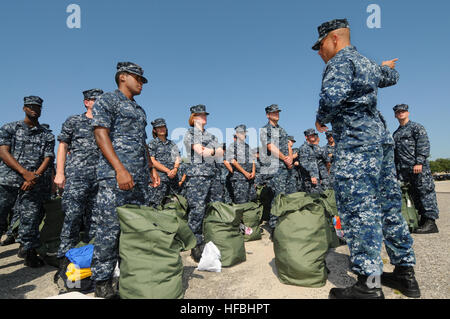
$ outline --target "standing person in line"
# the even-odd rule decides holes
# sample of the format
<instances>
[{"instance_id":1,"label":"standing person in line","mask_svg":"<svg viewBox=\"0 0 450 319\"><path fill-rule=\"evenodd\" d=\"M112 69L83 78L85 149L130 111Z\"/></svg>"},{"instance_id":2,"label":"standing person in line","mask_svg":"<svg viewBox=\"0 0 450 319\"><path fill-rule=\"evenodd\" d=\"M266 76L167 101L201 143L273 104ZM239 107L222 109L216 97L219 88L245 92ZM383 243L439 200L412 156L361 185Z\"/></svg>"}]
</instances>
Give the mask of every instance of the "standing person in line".
<instances>
[{"instance_id":1,"label":"standing person in line","mask_svg":"<svg viewBox=\"0 0 450 319\"><path fill-rule=\"evenodd\" d=\"M293 169L288 170L288 178L286 190L286 194L290 194L295 193L298 191L298 183L299 185L298 176L298 172L295 166L296 160L298 157L298 153L296 149L294 151L293 145L294 145L296 141L294 137L292 136L288 136L288 140L289 146L292 150L293 156L292 155L293 161L293 165L294 165Z\"/></svg>"},{"instance_id":2,"label":"standing person in line","mask_svg":"<svg viewBox=\"0 0 450 319\"><path fill-rule=\"evenodd\" d=\"M20 223L17 240L20 244L19 255L25 258L24 265L34 268L44 266L43 260L38 257L35 249L40 246L39 237L39 225L42 215L42 194L45 190L45 180L41 178L54 157L55 138L51 131L40 124L39 119L41 115L43 100L37 96L26 96L24 100L23 110L25 114L25 120L8 123L0 128L0 237L7 228L7 216L15 204L20 217Z\"/></svg>"},{"instance_id":3,"label":"standing person in line","mask_svg":"<svg viewBox=\"0 0 450 319\"><path fill-rule=\"evenodd\" d=\"M413 241L401 212L401 191L396 176L394 162L394 144L383 117L377 108L377 89L395 85L399 79L399 75L395 68L396 59L378 65L361 54L351 45L349 25L347 19L338 19L323 23L319 28L319 39L313 47L318 53L326 64L323 75L318 112L316 116L316 129L323 133L329 128L324 124L331 123L336 144L335 163L335 189L337 205L345 232L345 239L349 247L352 270L359 275L357 283L347 288L331 288L329 297L348 299L383 299L384 295L380 283L380 275L382 284L401 291L405 295L416 298L420 296L420 290L414 275L415 255L412 247ZM381 254L383 239L391 262L395 267L394 273L383 273L383 264Z\"/></svg>"},{"instance_id":4,"label":"standing person in line","mask_svg":"<svg viewBox=\"0 0 450 319\"><path fill-rule=\"evenodd\" d=\"M204 243L202 229L203 221L208 203L222 200L212 190L216 172L215 157L223 157L223 150L216 137L210 133L206 131L205 127L207 123L207 114L205 105L195 105L190 108L191 115L188 122L191 127L186 133L184 138L184 142L190 162L186 170L186 197L189 209L188 223L197 240L197 245L191 251L191 256L195 262L199 262L204 248Z\"/></svg>"},{"instance_id":5,"label":"standing person in line","mask_svg":"<svg viewBox=\"0 0 450 319\"><path fill-rule=\"evenodd\" d=\"M325 151L325 147L321 147L319 144L320 142L320 138L318 134L317 134L315 139L313 148L316 155L316 159L319 171L319 182L321 190L323 191L330 188L330 180L328 171L327 166L327 159L328 157Z\"/></svg>"},{"instance_id":6,"label":"standing person in line","mask_svg":"<svg viewBox=\"0 0 450 319\"><path fill-rule=\"evenodd\" d=\"M168 132L166 122L163 118L159 118L151 122L153 129L152 134L154 139L149 143L148 147L151 160L154 166L159 172L161 182L159 186L155 188L149 185L149 196L150 204L154 207L160 205L163 199L170 194L178 194L180 190L178 175L178 171L181 161L180 153L176 144L167 138Z\"/></svg>"},{"instance_id":7,"label":"standing person in line","mask_svg":"<svg viewBox=\"0 0 450 319\"><path fill-rule=\"evenodd\" d=\"M334 181L334 176L333 163L334 159L333 157L335 152L335 148L336 144L332 135L334 133L330 130L325 132L327 140L327 143L325 147L325 152L327 156L326 164L330 179L330 189L333 189Z\"/></svg>"},{"instance_id":8,"label":"standing person in line","mask_svg":"<svg viewBox=\"0 0 450 319\"><path fill-rule=\"evenodd\" d=\"M281 111L278 105L273 104L265 108L266 116L268 120L267 124L260 129L260 138L263 151L269 156L268 160L270 166L262 167L262 174L270 174L273 175L267 185L272 191L275 199L278 195L282 193L286 194L286 190L288 181L288 170L293 169L293 154L288 142L288 133L278 124L279 120L279 114ZM269 221L270 231L271 239L279 217L270 214Z\"/></svg>"},{"instance_id":9,"label":"standing person in line","mask_svg":"<svg viewBox=\"0 0 450 319\"><path fill-rule=\"evenodd\" d=\"M219 162L218 164L220 168L221 172L221 182L222 184L224 189L223 202L227 204L232 204L233 202L233 190L231 182L231 177L234 171L232 165L226 160L226 156L224 155L225 158L222 163ZM226 143L222 143L222 148L224 152L225 155L227 151L227 148Z\"/></svg>"},{"instance_id":10,"label":"standing person in line","mask_svg":"<svg viewBox=\"0 0 450 319\"><path fill-rule=\"evenodd\" d=\"M398 104L393 109L396 117L400 125L393 135L395 143L395 161L399 180L409 185L409 192L421 217L419 227L414 233L422 234L439 233L435 220L439 218L439 211L436 197L434 181L427 158L430 156L430 144L426 130L421 124L409 120L409 106L405 104Z\"/></svg>"},{"instance_id":11,"label":"standing person in line","mask_svg":"<svg viewBox=\"0 0 450 319\"><path fill-rule=\"evenodd\" d=\"M54 181L59 189L64 189L62 200L62 208L65 214L64 221L60 237L61 241L57 255L59 262L59 270L55 273L54 281L58 281L58 275L65 273L67 267L70 262L65 256L66 252L74 247L80 242L80 230L84 223L84 236L83 241L87 243L94 237L91 228L92 218L98 187L96 176L96 170L100 153L95 141L94 132L92 125L93 119L92 109L96 99L104 93L99 88L83 91L85 112L81 114L71 116L63 123L61 131L58 137L59 144L57 154L57 169ZM70 157L66 156L70 151Z\"/></svg>"},{"instance_id":12,"label":"standing person in line","mask_svg":"<svg viewBox=\"0 0 450 319\"><path fill-rule=\"evenodd\" d=\"M305 139L306 141L300 147L298 151L299 173L301 181L303 191L309 193L320 193L322 190L320 183L320 178L319 167L317 162L317 158L315 148L315 144L318 136L315 130L311 128L304 131Z\"/></svg>"},{"instance_id":13,"label":"standing person in line","mask_svg":"<svg viewBox=\"0 0 450 319\"><path fill-rule=\"evenodd\" d=\"M143 76L144 72L139 65L129 62L118 62L115 79L118 89L104 94L97 99L93 107L93 125L95 138L101 152L97 168L97 178L99 185L97 200L98 209L96 219L95 244L91 266L92 278L95 282L95 296L107 299L117 298L117 293L112 285L112 276L118 260L120 227L116 208L127 204L146 205L147 191L150 178L149 167L153 168L151 174L154 187L160 184L159 176L155 168L151 164L146 143L147 136L145 130L147 123L146 114L143 108L137 104L134 97L141 94L143 85L148 80Z\"/></svg>"},{"instance_id":14,"label":"standing person in line","mask_svg":"<svg viewBox=\"0 0 450 319\"><path fill-rule=\"evenodd\" d=\"M247 130L246 129L246 125L242 124L235 127L236 142L231 143L226 154L227 161L231 163L234 168L234 172L230 178L232 186L234 203L239 204L250 202L256 198L256 190L254 184L256 172L255 160L249 145L245 142Z\"/></svg>"}]
</instances>

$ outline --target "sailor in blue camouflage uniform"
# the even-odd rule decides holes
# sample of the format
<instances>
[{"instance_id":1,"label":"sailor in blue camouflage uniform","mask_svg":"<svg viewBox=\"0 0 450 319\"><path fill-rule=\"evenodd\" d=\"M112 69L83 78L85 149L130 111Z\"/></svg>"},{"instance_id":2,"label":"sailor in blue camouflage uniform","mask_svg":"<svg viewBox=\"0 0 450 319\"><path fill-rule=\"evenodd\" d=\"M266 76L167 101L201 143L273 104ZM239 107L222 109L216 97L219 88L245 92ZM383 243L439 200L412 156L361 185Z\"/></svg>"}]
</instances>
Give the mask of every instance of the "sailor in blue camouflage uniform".
<instances>
[{"instance_id":1,"label":"sailor in blue camouflage uniform","mask_svg":"<svg viewBox=\"0 0 450 319\"><path fill-rule=\"evenodd\" d=\"M92 278L96 282L95 296L109 299L118 297L112 286L112 277L118 258L118 249L120 229L116 208L126 204L145 205L148 198L147 193L150 180L150 173L149 168L151 164L146 143L146 130L147 121L144 109L133 98L141 93L143 84L147 83L143 70L139 65L131 62L118 62L115 79L118 89L112 92L105 93L97 99L93 107L93 124L95 138L101 152L96 170L99 187L97 198L95 244L91 266ZM159 181L156 169L152 167L152 177L155 187Z\"/></svg>"},{"instance_id":2,"label":"sailor in blue camouflage uniform","mask_svg":"<svg viewBox=\"0 0 450 319\"><path fill-rule=\"evenodd\" d=\"M250 147L245 141L247 132L246 125L242 124L235 127L236 141L230 144L226 153L227 161L233 165L233 173L230 179L232 184L234 203L239 204L246 203L255 200L256 196L256 191L254 183L255 180L256 170L254 154L252 154Z\"/></svg>"},{"instance_id":3,"label":"sailor in blue camouflage uniform","mask_svg":"<svg viewBox=\"0 0 450 319\"><path fill-rule=\"evenodd\" d=\"M179 194L180 190L179 186L178 171L180 165L181 159L179 150L176 144L168 138L168 131L165 119L159 118L151 122L153 129L152 134L154 138L148 145L149 153L153 164L159 172L161 182L159 186L156 188L149 186L149 195L150 205L154 207L160 205L163 199L170 194Z\"/></svg>"},{"instance_id":4,"label":"sailor in blue camouflage uniform","mask_svg":"<svg viewBox=\"0 0 450 319\"><path fill-rule=\"evenodd\" d=\"M272 175L272 176L267 185L272 191L274 195L274 200L279 194L283 193L286 194L286 189L288 181L288 170L293 169L293 155L288 143L288 134L278 123L281 110L278 105L273 104L265 108L267 118L269 120L267 124L260 129L260 137L263 153L267 154L269 161L269 165L262 168L262 173ZM270 213L269 224L272 235L277 222L278 218Z\"/></svg>"},{"instance_id":5,"label":"sailor in blue camouflage uniform","mask_svg":"<svg viewBox=\"0 0 450 319\"><path fill-rule=\"evenodd\" d=\"M57 187L64 190L62 197L62 209L65 215L60 237L60 244L57 255L60 267L55 276L55 282L60 274L65 273L69 261L64 257L67 251L75 247L81 240L87 243L92 239L93 233L91 229L93 211L95 207L95 202L98 189L98 183L96 177L96 170L100 153L94 137L92 108L97 98L104 93L100 88L83 91L83 101L86 112L68 117L63 124L60 133L57 138L59 142L57 154L57 169L54 181ZM80 229L84 229L84 238L80 238Z\"/></svg>"},{"instance_id":6,"label":"sailor in blue camouflage uniform","mask_svg":"<svg viewBox=\"0 0 450 319\"><path fill-rule=\"evenodd\" d=\"M220 176L220 180L222 184L223 188L223 202L227 204L232 204L234 200L233 199L233 191L231 179L234 170L230 163L227 161L225 155L224 155L224 159L221 164L219 161L217 164L219 166L221 174ZM222 143L222 148L225 154L226 154L227 148L226 143Z\"/></svg>"},{"instance_id":7,"label":"sailor in blue camouflage uniform","mask_svg":"<svg viewBox=\"0 0 450 319\"><path fill-rule=\"evenodd\" d=\"M288 170L288 178L286 188L286 194L290 194L295 193L298 191L298 182L299 184L298 173L296 167L292 168L294 169ZM298 157L298 153L296 149L293 148L293 144L294 145L296 141L294 137L292 136L288 136L288 141L289 145L292 150L293 156L294 165L295 167L295 162Z\"/></svg>"},{"instance_id":8,"label":"sailor in blue camouflage uniform","mask_svg":"<svg viewBox=\"0 0 450 319\"><path fill-rule=\"evenodd\" d=\"M32 267L39 267L45 264L37 255L35 249L40 246L39 237L39 225L42 215L42 204L43 198L42 194L45 190L45 181L42 177L54 157L55 138L51 131L40 124L38 120L41 114L43 101L39 96L26 96L24 102L25 120L4 124L0 129L0 184L0 234L7 230L6 217L15 204L20 217L20 223L17 241L21 243L20 249L25 257L24 265Z\"/></svg>"},{"instance_id":9,"label":"sailor in blue camouflage uniform","mask_svg":"<svg viewBox=\"0 0 450 319\"><path fill-rule=\"evenodd\" d=\"M330 185L330 189L333 189L334 181L334 172L333 165L335 149L336 145L332 133L333 135L332 130L330 130L325 132L327 140L327 144L325 146L325 152L327 160L326 159L326 164L329 174Z\"/></svg>"},{"instance_id":10,"label":"sailor in blue camouflage uniform","mask_svg":"<svg viewBox=\"0 0 450 319\"><path fill-rule=\"evenodd\" d=\"M413 241L401 212L401 190L395 174L393 140L388 131L384 120L377 107L377 89L395 85L400 77L395 68L395 59L378 65L359 53L350 42L350 31L347 19L336 19L322 24L319 28L319 39L313 47L319 54L326 64L323 77L318 110L316 117L316 128L323 133L328 129L325 124L331 123L336 144L335 163L335 185L336 200L347 242L349 247L352 270L359 275L356 285L346 288L331 288L329 298L385 298L379 281L385 285L399 290L404 294L411 297L420 297L420 290L414 276L415 255L412 247ZM391 262L395 267L394 273L382 273L383 263L380 257L383 240Z\"/></svg>"},{"instance_id":11,"label":"sailor in blue camouflage uniform","mask_svg":"<svg viewBox=\"0 0 450 319\"><path fill-rule=\"evenodd\" d=\"M186 176L186 172L189 164L182 161L177 172L177 177L179 181L178 184L179 190L179 194L184 197L186 197L186 186L185 188L186 182L185 184Z\"/></svg>"},{"instance_id":12,"label":"sailor in blue camouflage uniform","mask_svg":"<svg viewBox=\"0 0 450 319\"><path fill-rule=\"evenodd\" d=\"M395 116L398 120L400 125L393 135L395 143L395 161L399 180L409 186L408 190L420 215L420 227L414 232L420 234L437 233L438 229L435 220L439 218L439 211L436 196L434 182L428 160L427 160L430 155L430 144L426 129L420 124L409 120L409 106L405 104L394 105Z\"/></svg>"},{"instance_id":13,"label":"sailor in blue camouflage uniform","mask_svg":"<svg viewBox=\"0 0 450 319\"><path fill-rule=\"evenodd\" d=\"M213 193L213 185L216 172L215 157L223 157L223 150L216 137L204 129L207 122L207 117L206 106L201 104L190 107L191 114L188 122L191 127L186 133L183 141L190 161L186 173L187 177L186 182L186 197L189 209L188 224L197 239L197 245L191 251L191 255L195 262L199 262L204 247L204 243L202 230L203 221L206 211L207 204L219 200L218 195Z\"/></svg>"},{"instance_id":14,"label":"sailor in blue camouflage uniform","mask_svg":"<svg viewBox=\"0 0 450 319\"><path fill-rule=\"evenodd\" d=\"M325 190L330 188L330 180L328 171L327 167L327 163L328 157L325 150L325 147L321 147L319 144L320 140L320 138L317 134L316 137L313 148L315 152L316 156L317 165L319 170L319 182L321 190Z\"/></svg>"},{"instance_id":15,"label":"sailor in blue camouflage uniform","mask_svg":"<svg viewBox=\"0 0 450 319\"><path fill-rule=\"evenodd\" d=\"M302 187L301 186L302 191L309 193L319 193L323 191L323 190L320 184L320 174L317 159L316 145L314 143L317 137L317 132L312 128L304 131L306 141L299 147L298 152L298 158L299 164L298 168Z\"/></svg>"}]
</instances>

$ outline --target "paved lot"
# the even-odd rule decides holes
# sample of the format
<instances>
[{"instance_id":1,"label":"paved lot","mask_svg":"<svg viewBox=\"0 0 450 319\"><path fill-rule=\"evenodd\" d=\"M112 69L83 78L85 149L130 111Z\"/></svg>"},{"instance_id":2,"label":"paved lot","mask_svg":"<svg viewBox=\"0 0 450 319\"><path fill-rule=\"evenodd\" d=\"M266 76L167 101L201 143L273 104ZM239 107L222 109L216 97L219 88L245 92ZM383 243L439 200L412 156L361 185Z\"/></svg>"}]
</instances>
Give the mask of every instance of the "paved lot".
<instances>
[{"instance_id":1,"label":"paved lot","mask_svg":"<svg viewBox=\"0 0 450 319\"><path fill-rule=\"evenodd\" d=\"M329 289L336 286L341 287L351 285L355 280L356 276L349 271L348 246L342 246L329 251L327 258L327 265L331 271L325 286L320 288L306 288L281 284L277 277L272 243L265 232L262 240L246 243L247 261L230 268L223 268L221 273L202 272L195 270L196 265L189 256L189 252L182 252L183 261L185 268L184 277L185 299L200 298L243 298L293 299L310 298L327 298ZM415 271L424 299L450 299L450 181L436 182L436 187L441 218L436 221L440 231L438 234L420 235L413 234L415 251L417 262ZM18 244L0 248L0 299L39 299L58 295L59 290L52 280L56 268L48 266L37 269L33 269L23 266L23 260L17 257ZM389 288L383 287L386 298L393 299L400 299L405 297ZM389 264L387 255L384 249L382 255L386 271L393 271L393 266Z\"/></svg>"}]
</instances>

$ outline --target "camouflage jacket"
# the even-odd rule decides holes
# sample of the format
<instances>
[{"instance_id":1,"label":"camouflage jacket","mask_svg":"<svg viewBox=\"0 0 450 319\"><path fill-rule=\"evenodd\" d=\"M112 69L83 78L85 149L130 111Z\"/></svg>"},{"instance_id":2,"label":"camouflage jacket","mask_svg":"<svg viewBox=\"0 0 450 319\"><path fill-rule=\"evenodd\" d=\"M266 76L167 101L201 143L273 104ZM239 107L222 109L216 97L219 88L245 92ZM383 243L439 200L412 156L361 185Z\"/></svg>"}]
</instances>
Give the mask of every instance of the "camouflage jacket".
<instances>
[{"instance_id":1,"label":"camouflage jacket","mask_svg":"<svg viewBox=\"0 0 450 319\"><path fill-rule=\"evenodd\" d=\"M319 168L317 160L317 155L315 149L315 145L312 145L305 141L303 145L298 149L298 162L299 160L301 174L303 178L307 178L309 179L313 177L319 179L320 175L319 174Z\"/></svg>"},{"instance_id":2,"label":"camouflage jacket","mask_svg":"<svg viewBox=\"0 0 450 319\"><path fill-rule=\"evenodd\" d=\"M316 118L319 123L326 124L332 122L333 135L337 145L337 149L346 149L363 146L368 147L381 144L393 144L392 138L387 130L385 121L377 107L377 89L395 85L399 79L399 75L397 71L386 66L380 66L360 54L354 46L348 46L336 54L333 58L329 60L324 71L320 96L319 107Z\"/></svg>"},{"instance_id":3,"label":"camouflage jacket","mask_svg":"<svg viewBox=\"0 0 450 319\"><path fill-rule=\"evenodd\" d=\"M61 131L57 138L59 142L65 142L68 146L68 152L65 168L65 177L82 179L89 178L96 175L96 167L98 163L100 153L94 136L92 123L93 119L87 118L84 112L83 114L71 116L63 123Z\"/></svg>"},{"instance_id":4,"label":"camouflage jacket","mask_svg":"<svg viewBox=\"0 0 450 319\"><path fill-rule=\"evenodd\" d=\"M427 159L430 155L430 143L425 129L421 124L410 121L405 125L400 127L394 132L393 136L395 143L395 162L397 168L410 168L417 164L426 165L427 163Z\"/></svg>"},{"instance_id":5,"label":"camouflage jacket","mask_svg":"<svg viewBox=\"0 0 450 319\"><path fill-rule=\"evenodd\" d=\"M267 149L267 144L272 144L278 148L281 152L285 156L289 154L288 140L288 135L286 131L280 126L278 124L274 127L269 123L268 123L260 129L260 136L262 151L260 152L261 160L265 164L271 163L262 167L263 174L271 174L275 173L279 169L287 169L287 168L284 162L278 158L273 157ZM269 172L264 172L267 170L263 168L269 168Z\"/></svg>"},{"instance_id":6,"label":"camouflage jacket","mask_svg":"<svg viewBox=\"0 0 450 319\"><path fill-rule=\"evenodd\" d=\"M186 133L184 138L184 142L188 156L190 160L190 164L186 170L186 176L215 176L217 171L215 163L214 158L206 157L205 158L201 155L197 154L192 148L194 144L199 144L207 148L219 148L220 146L216 137L210 133L205 129L202 131L195 127L191 127Z\"/></svg>"},{"instance_id":7,"label":"camouflage jacket","mask_svg":"<svg viewBox=\"0 0 450 319\"><path fill-rule=\"evenodd\" d=\"M29 171L36 171L41 165L45 158L49 157L54 158L55 137L50 130L40 125L30 128L23 120L5 124L0 130L0 145L5 145L10 146L10 153L18 162L23 167ZM0 161L0 184L5 185L19 187L23 184L24 180L20 174L8 166L2 161Z\"/></svg>"},{"instance_id":8,"label":"camouflage jacket","mask_svg":"<svg viewBox=\"0 0 450 319\"><path fill-rule=\"evenodd\" d=\"M233 159L237 161L245 171L250 173L252 172L253 164L255 160L250 147L247 143L238 141L231 143L227 150L226 155L226 159L231 165ZM231 177L232 180L246 180L245 176L233 166L233 174Z\"/></svg>"},{"instance_id":9,"label":"camouflage jacket","mask_svg":"<svg viewBox=\"0 0 450 319\"><path fill-rule=\"evenodd\" d=\"M93 110L94 119L92 124L94 127L102 127L109 128L110 132L109 135L115 152L121 162L132 176L135 182L148 183L150 176L146 140L147 137L145 129L147 124L145 110L133 100L128 99L119 89L112 92L106 93L97 99L94 105ZM97 168L97 176L98 180L103 180L114 179L116 174L113 168L105 157L101 154Z\"/></svg>"},{"instance_id":10,"label":"camouflage jacket","mask_svg":"<svg viewBox=\"0 0 450 319\"><path fill-rule=\"evenodd\" d=\"M177 158L181 160L179 151L177 145L167 138L165 142L158 138L154 138L148 145L149 153L151 157L155 157L157 161L169 169L173 169ZM166 173L162 172L159 172L160 178L163 181L168 181L169 179Z\"/></svg>"}]
</instances>

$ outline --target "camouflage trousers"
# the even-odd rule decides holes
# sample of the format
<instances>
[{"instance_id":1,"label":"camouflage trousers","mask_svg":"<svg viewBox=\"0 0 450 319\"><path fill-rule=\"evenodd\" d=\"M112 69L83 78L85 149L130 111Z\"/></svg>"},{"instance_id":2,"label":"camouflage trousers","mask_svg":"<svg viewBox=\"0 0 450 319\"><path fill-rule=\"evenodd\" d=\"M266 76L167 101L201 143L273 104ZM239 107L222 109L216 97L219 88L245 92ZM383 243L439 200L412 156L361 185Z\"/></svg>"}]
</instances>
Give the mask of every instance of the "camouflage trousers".
<instances>
[{"instance_id":1,"label":"camouflage trousers","mask_svg":"<svg viewBox=\"0 0 450 319\"><path fill-rule=\"evenodd\" d=\"M254 180L241 179L243 180L231 180L233 192L234 203L239 204L247 203L256 199L256 190Z\"/></svg>"},{"instance_id":2,"label":"camouflage trousers","mask_svg":"<svg viewBox=\"0 0 450 319\"><path fill-rule=\"evenodd\" d=\"M149 199L148 200L149 206L155 207L161 204L162 200L167 196L171 194L180 194L181 191L178 185L178 180L179 179L176 178L165 181L161 181L160 185L159 186L155 188L149 185L148 188L148 195Z\"/></svg>"},{"instance_id":3,"label":"camouflage trousers","mask_svg":"<svg viewBox=\"0 0 450 319\"><path fill-rule=\"evenodd\" d=\"M40 246L39 235L39 225L42 219L42 200L43 202L42 191L43 187L41 183L38 182L30 191L22 191L19 187L0 185L0 233L7 231L7 216L15 205L16 218L20 219L20 223L17 241L22 244L25 251L33 248L37 248Z\"/></svg>"},{"instance_id":4,"label":"camouflage trousers","mask_svg":"<svg viewBox=\"0 0 450 319\"><path fill-rule=\"evenodd\" d=\"M188 224L190 228L196 237L198 245L203 243L203 235L202 230L203 221L206 211L207 205L211 202L218 201L222 201L221 193L214 190L214 185L217 190L217 180L212 176L188 176L185 182L186 184L186 197L189 209Z\"/></svg>"},{"instance_id":5,"label":"camouflage trousers","mask_svg":"<svg viewBox=\"0 0 450 319\"><path fill-rule=\"evenodd\" d=\"M116 186L106 185L100 181L97 197L97 203L98 209L94 210L95 218L95 242L93 256L91 265L92 279L96 281L100 281L107 280L111 278L117 262L119 254L119 244L120 228L118 216L116 208L126 204L145 205L145 201L147 197L147 184L135 182L135 186L132 190L126 191L121 190Z\"/></svg>"},{"instance_id":6,"label":"camouflage trousers","mask_svg":"<svg viewBox=\"0 0 450 319\"><path fill-rule=\"evenodd\" d=\"M88 243L94 236L94 232L95 226L92 228L92 216L96 214L93 212L96 207L96 197L98 190L98 182L93 179L76 180L68 178L65 187L61 203L65 216L60 238L61 242L58 251L57 258L63 258L67 251L74 247L79 243L80 237L80 231L83 225L84 238L81 238L83 242Z\"/></svg>"},{"instance_id":7,"label":"camouflage trousers","mask_svg":"<svg viewBox=\"0 0 450 319\"><path fill-rule=\"evenodd\" d=\"M222 179L222 183L224 188L223 201L225 203L230 204L234 202L234 199L233 188L231 180L229 176L227 176L224 182Z\"/></svg>"},{"instance_id":8,"label":"camouflage trousers","mask_svg":"<svg viewBox=\"0 0 450 319\"><path fill-rule=\"evenodd\" d=\"M298 174L296 169L294 168L287 171L288 174L286 188L286 194L290 194L295 193L298 191Z\"/></svg>"},{"instance_id":9,"label":"camouflage trousers","mask_svg":"<svg viewBox=\"0 0 450 319\"><path fill-rule=\"evenodd\" d=\"M414 202L414 204L420 215L435 220L439 218L439 212L435 190L435 186L431 171L428 164L422 166L424 167L421 174L414 174L411 168L401 169L398 175L400 180L409 186L408 191Z\"/></svg>"},{"instance_id":10,"label":"camouflage trousers","mask_svg":"<svg viewBox=\"0 0 450 319\"><path fill-rule=\"evenodd\" d=\"M364 275L382 275L383 263L380 257L383 240L392 265L413 266L415 262L415 255L412 247L413 241L401 212L401 190L395 174L393 145L376 145L371 147L341 150L335 154L335 181L334 188L336 195L337 206L339 211L346 240L350 250L350 256L353 272Z\"/></svg>"},{"instance_id":11,"label":"camouflage trousers","mask_svg":"<svg viewBox=\"0 0 450 319\"><path fill-rule=\"evenodd\" d=\"M322 190L331 189L333 184L331 182L330 176L326 167L327 166L322 166L319 171L320 177L320 185Z\"/></svg>"},{"instance_id":12,"label":"camouflage trousers","mask_svg":"<svg viewBox=\"0 0 450 319\"><path fill-rule=\"evenodd\" d=\"M273 197L272 201L271 206L273 206L273 202L278 195L282 193L285 194L287 193L287 188L289 176L289 170L285 168L279 168L277 172L271 176L273 177L268 181L267 186L272 192L274 197ZM278 220L278 217L271 214L270 213L269 222L269 226L274 229Z\"/></svg>"}]
</instances>

